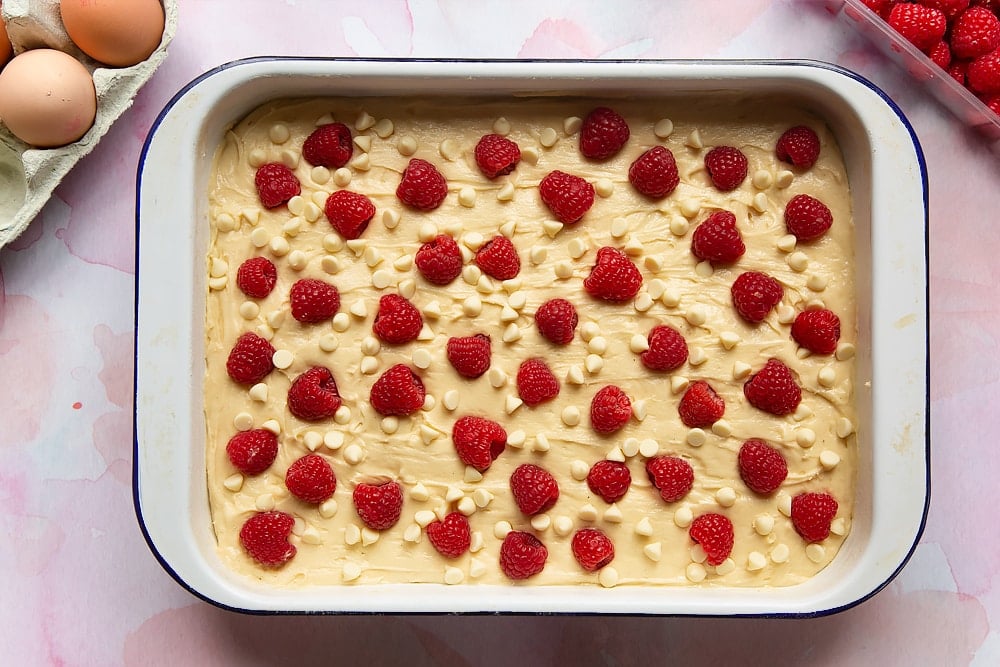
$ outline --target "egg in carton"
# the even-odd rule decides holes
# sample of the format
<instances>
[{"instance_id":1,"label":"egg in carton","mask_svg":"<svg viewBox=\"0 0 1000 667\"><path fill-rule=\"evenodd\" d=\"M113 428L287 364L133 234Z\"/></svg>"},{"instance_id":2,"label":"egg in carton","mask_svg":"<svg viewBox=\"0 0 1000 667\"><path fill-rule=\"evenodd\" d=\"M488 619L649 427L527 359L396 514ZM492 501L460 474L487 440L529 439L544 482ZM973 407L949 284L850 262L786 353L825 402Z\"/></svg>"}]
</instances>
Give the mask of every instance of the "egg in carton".
<instances>
[{"instance_id":1,"label":"egg in carton","mask_svg":"<svg viewBox=\"0 0 1000 667\"><path fill-rule=\"evenodd\" d=\"M81 46L93 54L96 47L88 43L75 32L79 45L71 39L63 19L60 0L0 0L0 31L6 30L7 40L0 34L0 67L4 64L3 44L8 40L15 57L27 51L49 49L70 55L92 76L96 98L96 111L93 123L83 136L69 144L52 148L40 148L30 145L13 134L0 117L0 248L16 238L36 216L50 197L54 189L79 160L89 153L107 132L111 125L132 103L135 96L167 55L167 47L174 35L177 23L177 0L161 0L164 28L158 44L149 56L135 64L114 67L106 64L115 57L103 55L101 62L86 54ZM109 27L109 21L101 20L95 29L98 33ZM75 5L98 4L76 0Z\"/></svg>"}]
</instances>

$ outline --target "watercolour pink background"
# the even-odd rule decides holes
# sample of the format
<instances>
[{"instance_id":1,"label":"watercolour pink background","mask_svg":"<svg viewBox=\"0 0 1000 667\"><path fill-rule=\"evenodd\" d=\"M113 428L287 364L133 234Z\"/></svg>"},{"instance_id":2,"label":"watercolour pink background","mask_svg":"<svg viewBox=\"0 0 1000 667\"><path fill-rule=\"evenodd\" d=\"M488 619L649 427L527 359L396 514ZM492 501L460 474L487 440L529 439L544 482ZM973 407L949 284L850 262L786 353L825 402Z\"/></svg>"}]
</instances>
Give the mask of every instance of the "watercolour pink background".
<instances>
[{"instance_id":1,"label":"watercolour pink background","mask_svg":"<svg viewBox=\"0 0 1000 667\"><path fill-rule=\"evenodd\" d=\"M1000 302L996 211L1000 210L1000 163L984 144L864 40L813 2L746 0L611 2L419 0L181 0L179 28L167 60L95 151L76 167L24 235L0 252L0 567L6 581L0 603L0 662L7 665L313 665L357 661L416 665L549 664L991 665L1000 664L1000 537L994 512L1000 463L995 438L1000 422ZM804 58L831 61L853 69L882 87L906 112L923 144L930 179L931 397L934 493L926 530L908 566L883 592L855 609L817 620L513 617L250 617L220 610L190 596L161 569L145 545L134 516L131 489L134 244L134 177L140 146L158 111L181 86L213 65L255 55L625 58ZM912 234L923 234L921 220L913 220Z\"/></svg>"}]
</instances>

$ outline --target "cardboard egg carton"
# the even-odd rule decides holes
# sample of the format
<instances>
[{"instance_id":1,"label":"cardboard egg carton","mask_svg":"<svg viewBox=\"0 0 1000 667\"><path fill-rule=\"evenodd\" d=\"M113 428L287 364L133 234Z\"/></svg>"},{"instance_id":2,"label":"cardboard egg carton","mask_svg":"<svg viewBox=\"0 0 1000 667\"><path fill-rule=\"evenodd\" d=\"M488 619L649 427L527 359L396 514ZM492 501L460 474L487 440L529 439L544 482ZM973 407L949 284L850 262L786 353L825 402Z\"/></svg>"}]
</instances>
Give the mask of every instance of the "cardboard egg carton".
<instances>
[{"instance_id":1,"label":"cardboard egg carton","mask_svg":"<svg viewBox=\"0 0 1000 667\"><path fill-rule=\"evenodd\" d=\"M83 54L68 37L60 17L59 0L4 0L0 8L15 55L36 48L54 48L76 57L93 75L98 101L95 122L88 132L76 142L60 148L36 149L19 140L0 122L0 248L16 238L39 212L50 197L54 189L79 160L92 150L114 122L131 104L138 91L152 75L166 56L167 47L174 35L177 23L177 0L162 0L165 12L165 29L159 46L146 60L130 67L109 68Z\"/></svg>"}]
</instances>

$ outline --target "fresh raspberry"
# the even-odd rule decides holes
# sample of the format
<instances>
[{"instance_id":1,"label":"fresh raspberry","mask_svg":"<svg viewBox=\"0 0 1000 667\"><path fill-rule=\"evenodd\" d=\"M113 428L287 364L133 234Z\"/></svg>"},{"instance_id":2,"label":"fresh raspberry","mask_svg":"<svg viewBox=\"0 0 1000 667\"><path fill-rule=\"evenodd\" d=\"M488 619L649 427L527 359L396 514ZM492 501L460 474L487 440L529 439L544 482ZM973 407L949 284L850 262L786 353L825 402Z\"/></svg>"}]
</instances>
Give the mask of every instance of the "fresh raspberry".
<instances>
[{"instance_id":1,"label":"fresh raspberry","mask_svg":"<svg viewBox=\"0 0 1000 667\"><path fill-rule=\"evenodd\" d=\"M800 241L809 241L821 237L832 225L833 220L831 210L820 200L805 194L800 194L795 196L787 203L784 214L784 219L788 232L796 237Z\"/></svg>"},{"instance_id":2,"label":"fresh raspberry","mask_svg":"<svg viewBox=\"0 0 1000 667\"><path fill-rule=\"evenodd\" d=\"M521 154L517 143L505 137L495 134L487 134L480 139L475 148L474 153L476 162L479 168L486 177L491 179L511 173L515 168L520 160Z\"/></svg>"},{"instance_id":3,"label":"fresh raspberry","mask_svg":"<svg viewBox=\"0 0 1000 667\"><path fill-rule=\"evenodd\" d=\"M290 493L303 502L317 505L324 502L332 496L336 489L337 481L333 469L326 459L317 454L308 454L293 462L286 472L285 483Z\"/></svg>"},{"instance_id":4,"label":"fresh raspberry","mask_svg":"<svg viewBox=\"0 0 1000 667\"><path fill-rule=\"evenodd\" d=\"M325 204L325 214L333 228L344 238L348 240L357 239L366 229L376 212L375 206L367 196L346 190L338 190L329 195Z\"/></svg>"},{"instance_id":5,"label":"fresh raspberry","mask_svg":"<svg viewBox=\"0 0 1000 667\"><path fill-rule=\"evenodd\" d=\"M481 472L485 472L496 458L505 450L507 437L506 432L500 424L485 418L474 416L465 416L458 419L453 426L452 439L460 460L466 465L470 466Z\"/></svg>"},{"instance_id":6,"label":"fresh raspberry","mask_svg":"<svg viewBox=\"0 0 1000 667\"><path fill-rule=\"evenodd\" d=\"M288 392L288 406L291 413L300 419L306 421L318 421L332 417L342 403L335 380L329 369L321 366L314 366L300 375L292 382Z\"/></svg>"},{"instance_id":7,"label":"fresh raspberry","mask_svg":"<svg viewBox=\"0 0 1000 667\"><path fill-rule=\"evenodd\" d=\"M559 497L559 489L555 478L546 470L534 464L525 463L518 466L510 476L510 487L516 504L522 513L531 516L547 511L554 506Z\"/></svg>"},{"instance_id":8,"label":"fresh raspberry","mask_svg":"<svg viewBox=\"0 0 1000 667\"><path fill-rule=\"evenodd\" d=\"M580 130L579 147L582 154L586 157L598 160L605 160L617 154L629 139L630 135L629 126L623 117L612 109L605 107L596 107L584 119Z\"/></svg>"},{"instance_id":9,"label":"fresh raspberry","mask_svg":"<svg viewBox=\"0 0 1000 667\"><path fill-rule=\"evenodd\" d=\"M546 339L558 345L565 345L572 341L578 321L578 317L575 307L568 300L556 298L547 301L540 306L536 312L534 318L540 334Z\"/></svg>"},{"instance_id":10,"label":"fresh raspberry","mask_svg":"<svg viewBox=\"0 0 1000 667\"><path fill-rule=\"evenodd\" d=\"M299 279L292 286L290 292L290 307L293 318L302 323L318 323L331 319L338 311L340 307L340 297L338 289L333 285L324 281L316 279Z\"/></svg>"},{"instance_id":11,"label":"fresh raspberry","mask_svg":"<svg viewBox=\"0 0 1000 667\"><path fill-rule=\"evenodd\" d=\"M713 213L702 222L698 226L693 233L691 249L693 254L700 260L722 263L731 263L736 261L744 254L746 249L736 223L735 215L729 211L721 210Z\"/></svg>"},{"instance_id":12,"label":"fresh raspberry","mask_svg":"<svg viewBox=\"0 0 1000 667\"><path fill-rule=\"evenodd\" d=\"M524 361L520 364L516 378L516 382L519 396L524 403L531 407L539 405L556 397L560 390L560 383L543 359L533 358Z\"/></svg>"},{"instance_id":13,"label":"fresh raspberry","mask_svg":"<svg viewBox=\"0 0 1000 667\"><path fill-rule=\"evenodd\" d=\"M934 8L915 3L901 3L893 5L889 13L888 24L920 50L925 51L941 41L947 29L947 20L943 12Z\"/></svg>"},{"instance_id":14,"label":"fresh raspberry","mask_svg":"<svg viewBox=\"0 0 1000 667\"><path fill-rule=\"evenodd\" d=\"M781 135L776 145L776 155L779 160L801 168L810 168L817 161L820 151L820 141L815 131L809 127L800 125L789 128Z\"/></svg>"},{"instance_id":15,"label":"fresh raspberry","mask_svg":"<svg viewBox=\"0 0 1000 667\"><path fill-rule=\"evenodd\" d=\"M635 160L631 165L628 172L628 177L633 186L642 194L652 198L662 198L672 193L679 183L679 174L675 159L672 153L668 148L658 145L646 151Z\"/></svg>"},{"instance_id":16,"label":"fresh raspberry","mask_svg":"<svg viewBox=\"0 0 1000 667\"><path fill-rule=\"evenodd\" d=\"M799 313L793 323L791 329L791 336L799 345L816 354L829 355L836 351L840 336L840 319L836 314L827 309L811 309Z\"/></svg>"},{"instance_id":17,"label":"fresh raspberry","mask_svg":"<svg viewBox=\"0 0 1000 667\"><path fill-rule=\"evenodd\" d=\"M418 270L428 282L437 285L447 285L460 275L463 267L463 260L460 248L454 239L450 236L442 234L437 236L429 242L422 244L415 254L414 262Z\"/></svg>"},{"instance_id":18,"label":"fresh raspberry","mask_svg":"<svg viewBox=\"0 0 1000 667\"><path fill-rule=\"evenodd\" d=\"M631 402L627 394L615 385L607 385L599 390L593 397L590 408L590 416L593 429L599 434L609 434L618 431L627 424L631 416L632 409Z\"/></svg>"},{"instance_id":19,"label":"fresh raspberry","mask_svg":"<svg viewBox=\"0 0 1000 667\"><path fill-rule=\"evenodd\" d=\"M732 301L737 312L744 320L753 323L761 322L767 315L783 298L783 288L779 282L770 276L760 272L751 271L740 274L734 282L731 288Z\"/></svg>"},{"instance_id":20,"label":"fresh raspberry","mask_svg":"<svg viewBox=\"0 0 1000 667\"><path fill-rule=\"evenodd\" d=\"M744 442L738 453L738 468L741 479L753 491L760 494L769 494L778 489L787 476L788 470L785 459L779 450L760 439L753 438Z\"/></svg>"},{"instance_id":21,"label":"fresh raspberry","mask_svg":"<svg viewBox=\"0 0 1000 667\"><path fill-rule=\"evenodd\" d=\"M977 93L986 94L1000 93L1000 48L972 61L967 68L966 77L969 88Z\"/></svg>"},{"instance_id":22,"label":"fresh raspberry","mask_svg":"<svg viewBox=\"0 0 1000 667\"><path fill-rule=\"evenodd\" d=\"M460 512L454 511L447 514L443 520L437 520L427 525L426 530L428 538L432 545L442 556L452 559L459 557L469 550L471 543L471 530L469 522L466 516Z\"/></svg>"},{"instance_id":23,"label":"fresh raspberry","mask_svg":"<svg viewBox=\"0 0 1000 667\"><path fill-rule=\"evenodd\" d=\"M240 531L240 542L245 551L260 565L270 568L280 568L296 555L297 548L288 542L295 519L289 514L278 511L256 512L245 522Z\"/></svg>"},{"instance_id":24,"label":"fresh raspberry","mask_svg":"<svg viewBox=\"0 0 1000 667\"><path fill-rule=\"evenodd\" d=\"M491 367L491 340L488 335L479 333L472 336L449 338L446 348L447 359L460 375L470 378L477 378L481 376Z\"/></svg>"},{"instance_id":25,"label":"fresh raspberry","mask_svg":"<svg viewBox=\"0 0 1000 667\"><path fill-rule=\"evenodd\" d=\"M253 332L246 332L238 338L227 359L226 367L228 375L238 384L251 385L260 382L274 367L272 359L276 349L266 340Z\"/></svg>"},{"instance_id":26,"label":"fresh raspberry","mask_svg":"<svg viewBox=\"0 0 1000 667\"><path fill-rule=\"evenodd\" d=\"M995 94L981 98L984 104L995 114L1000 115L1000 94Z\"/></svg>"},{"instance_id":27,"label":"fresh raspberry","mask_svg":"<svg viewBox=\"0 0 1000 667\"><path fill-rule=\"evenodd\" d=\"M407 299L397 294L386 294L380 297L379 306L373 324L373 331L378 338L384 342L391 344L403 344L415 340L423 327L423 318L421 312Z\"/></svg>"},{"instance_id":28,"label":"fresh raspberry","mask_svg":"<svg viewBox=\"0 0 1000 667\"><path fill-rule=\"evenodd\" d=\"M969 63L965 61L954 60L947 69L949 75L961 85L966 86L967 82L967 71Z\"/></svg>"},{"instance_id":29,"label":"fresh raspberry","mask_svg":"<svg viewBox=\"0 0 1000 667\"><path fill-rule=\"evenodd\" d=\"M510 239L500 235L498 235L480 247L475 256L475 264L487 275L498 280L509 280L518 275L521 266L517 251Z\"/></svg>"},{"instance_id":30,"label":"fresh raspberry","mask_svg":"<svg viewBox=\"0 0 1000 667\"><path fill-rule=\"evenodd\" d=\"M615 248L605 246L598 250L596 262L592 268L590 274L584 281L584 288L590 295L603 300L617 302L627 301L637 294L642 284L642 277L639 271L624 252Z\"/></svg>"},{"instance_id":31,"label":"fresh raspberry","mask_svg":"<svg viewBox=\"0 0 1000 667\"><path fill-rule=\"evenodd\" d=\"M688 349L686 341L681 333L667 325L656 325L650 332L647 337L649 349L640 354L640 360L646 368L656 371L671 371L681 366L688 359Z\"/></svg>"},{"instance_id":32,"label":"fresh raspberry","mask_svg":"<svg viewBox=\"0 0 1000 667\"><path fill-rule=\"evenodd\" d=\"M861 2L875 13L881 17L886 18L889 10L894 3L899 0L861 0Z\"/></svg>"},{"instance_id":33,"label":"fresh raspberry","mask_svg":"<svg viewBox=\"0 0 1000 667\"><path fill-rule=\"evenodd\" d=\"M236 433L227 443L226 452L230 461L235 468L245 475L257 475L267 469L274 461L277 455L279 446L277 436L272 432L265 429L254 429Z\"/></svg>"},{"instance_id":34,"label":"fresh raspberry","mask_svg":"<svg viewBox=\"0 0 1000 667\"><path fill-rule=\"evenodd\" d=\"M783 416L794 412L801 401L801 389L794 378L790 369L782 362L775 358L770 358L759 372L751 376L744 385L744 394L751 405L765 412L778 416Z\"/></svg>"},{"instance_id":35,"label":"fresh raspberry","mask_svg":"<svg viewBox=\"0 0 1000 667\"><path fill-rule=\"evenodd\" d=\"M595 191L593 185L581 177L563 172L558 170L554 170L541 179L539 186L539 191L542 201L559 221L565 224L572 224L578 222L591 207L594 203Z\"/></svg>"},{"instance_id":36,"label":"fresh raspberry","mask_svg":"<svg viewBox=\"0 0 1000 667\"><path fill-rule=\"evenodd\" d=\"M277 270L274 264L267 258L258 256L247 259L240 266L237 272L237 286L248 297L261 299L267 297L276 285L277 279Z\"/></svg>"},{"instance_id":37,"label":"fresh raspberry","mask_svg":"<svg viewBox=\"0 0 1000 667\"><path fill-rule=\"evenodd\" d=\"M395 525L400 518L403 501L402 489L398 482L386 480L381 482L373 483L360 482L355 488L353 494L353 501L357 513L365 525L379 531L388 529Z\"/></svg>"},{"instance_id":38,"label":"fresh raspberry","mask_svg":"<svg viewBox=\"0 0 1000 667\"><path fill-rule=\"evenodd\" d=\"M421 210L432 210L437 208L444 200L447 195L447 181L432 163L418 158L412 158L402 173L401 181L396 190L396 196L404 203L413 208Z\"/></svg>"},{"instance_id":39,"label":"fresh raspberry","mask_svg":"<svg viewBox=\"0 0 1000 667\"><path fill-rule=\"evenodd\" d=\"M293 197L301 194L301 185L294 173L286 165L279 163L267 163L258 168L255 174L255 184L261 204L266 208L273 209L285 203Z\"/></svg>"},{"instance_id":40,"label":"fresh raspberry","mask_svg":"<svg viewBox=\"0 0 1000 667\"><path fill-rule=\"evenodd\" d=\"M920 0L920 4L940 10L945 16L948 21L951 21L969 7L971 0ZM985 0L988 5L992 0ZM898 0L892 0L892 2L898 2Z\"/></svg>"},{"instance_id":41,"label":"fresh raspberry","mask_svg":"<svg viewBox=\"0 0 1000 667\"><path fill-rule=\"evenodd\" d=\"M710 178L714 186L721 191L731 191L739 187L746 178L748 171L748 161L745 155L739 149L729 146L719 146L712 149L705 155L704 162Z\"/></svg>"},{"instance_id":42,"label":"fresh raspberry","mask_svg":"<svg viewBox=\"0 0 1000 667\"><path fill-rule=\"evenodd\" d=\"M631 483L631 473L626 463L608 460L599 460L591 468L586 479L588 486L592 492L601 497L605 502L614 503L621 499L627 492Z\"/></svg>"},{"instance_id":43,"label":"fresh raspberry","mask_svg":"<svg viewBox=\"0 0 1000 667\"><path fill-rule=\"evenodd\" d=\"M684 459L674 456L657 456L646 461L646 470L649 478L654 487L658 489L661 497L665 502L670 503L678 501L687 495L693 486L694 474L691 465Z\"/></svg>"},{"instance_id":44,"label":"fresh raspberry","mask_svg":"<svg viewBox=\"0 0 1000 667\"><path fill-rule=\"evenodd\" d=\"M708 383L701 379L690 384L679 402L678 411L682 422L690 428L705 428L709 427L723 417L725 410L725 402Z\"/></svg>"},{"instance_id":45,"label":"fresh raspberry","mask_svg":"<svg viewBox=\"0 0 1000 667\"><path fill-rule=\"evenodd\" d=\"M410 368L403 364L396 364L385 371L372 386L370 400L372 407L380 414L384 416L404 416L409 415L422 408L426 395L425 389L422 381Z\"/></svg>"},{"instance_id":46,"label":"fresh raspberry","mask_svg":"<svg viewBox=\"0 0 1000 667\"><path fill-rule=\"evenodd\" d=\"M500 546L499 562L501 569L507 577L513 580L521 580L526 579L541 572L545 565L548 554L546 547L532 534L521 531L509 531Z\"/></svg>"},{"instance_id":47,"label":"fresh raspberry","mask_svg":"<svg viewBox=\"0 0 1000 667\"><path fill-rule=\"evenodd\" d=\"M943 69L947 70L952 60L952 52L947 42L941 41L929 50L927 54L931 61Z\"/></svg>"},{"instance_id":48,"label":"fresh raspberry","mask_svg":"<svg viewBox=\"0 0 1000 667\"><path fill-rule=\"evenodd\" d=\"M586 570L591 572L599 570L610 563L613 559L615 554L614 545L608 536L601 530L594 528L583 528L575 533L571 542L572 553L579 564Z\"/></svg>"},{"instance_id":49,"label":"fresh raspberry","mask_svg":"<svg viewBox=\"0 0 1000 667\"><path fill-rule=\"evenodd\" d=\"M693 541L701 545L707 556L706 561L709 565L717 566L721 564L730 556L734 543L734 530L732 522L723 515L715 513L702 514L694 519L689 529L689 535Z\"/></svg>"},{"instance_id":50,"label":"fresh raspberry","mask_svg":"<svg viewBox=\"0 0 1000 667\"><path fill-rule=\"evenodd\" d=\"M310 165L337 168L342 167L348 163L353 154L353 143L350 130L344 123L335 122L318 126L304 141L302 149L302 156Z\"/></svg>"},{"instance_id":51,"label":"fresh raspberry","mask_svg":"<svg viewBox=\"0 0 1000 667\"><path fill-rule=\"evenodd\" d=\"M831 524L838 510L838 502L828 493L804 492L793 497L791 503L791 517L794 528L806 542L820 542L829 536Z\"/></svg>"}]
</instances>

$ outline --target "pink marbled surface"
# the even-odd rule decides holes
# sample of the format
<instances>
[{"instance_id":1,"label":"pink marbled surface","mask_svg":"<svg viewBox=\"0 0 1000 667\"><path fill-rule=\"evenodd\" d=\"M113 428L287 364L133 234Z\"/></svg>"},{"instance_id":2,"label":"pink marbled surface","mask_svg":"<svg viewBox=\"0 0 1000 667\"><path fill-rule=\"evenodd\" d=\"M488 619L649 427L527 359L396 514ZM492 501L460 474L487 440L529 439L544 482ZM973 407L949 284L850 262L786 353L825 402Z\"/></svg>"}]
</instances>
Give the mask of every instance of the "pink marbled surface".
<instances>
[{"instance_id":1,"label":"pink marbled surface","mask_svg":"<svg viewBox=\"0 0 1000 667\"><path fill-rule=\"evenodd\" d=\"M771 664L993 665L1000 662L1000 541L989 493L1000 470L992 435L997 432L1000 316L996 298L1000 244L993 214L1000 209L1000 165L983 144L861 38L826 14L819 3L784 0L602 3L535 0L531 2L254 0L182 0L178 33L166 62L92 155L81 162L25 234L0 252L0 530L0 570L7 575L0 608L0 663L14 665L336 664L342 659L419 664L646 664L659 662L733 664L766 657ZM160 108L183 84L212 66L241 57L269 55L643 58L812 58L846 65L881 86L907 113L924 146L930 178L933 500L925 533L910 563L886 590L859 607L831 617L806 621L620 618L252 617L228 613L198 601L174 583L148 552L135 521L131 493L132 306L134 277L134 175L141 142Z\"/></svg>"}]
</instances>

